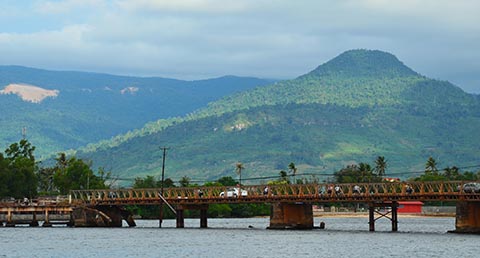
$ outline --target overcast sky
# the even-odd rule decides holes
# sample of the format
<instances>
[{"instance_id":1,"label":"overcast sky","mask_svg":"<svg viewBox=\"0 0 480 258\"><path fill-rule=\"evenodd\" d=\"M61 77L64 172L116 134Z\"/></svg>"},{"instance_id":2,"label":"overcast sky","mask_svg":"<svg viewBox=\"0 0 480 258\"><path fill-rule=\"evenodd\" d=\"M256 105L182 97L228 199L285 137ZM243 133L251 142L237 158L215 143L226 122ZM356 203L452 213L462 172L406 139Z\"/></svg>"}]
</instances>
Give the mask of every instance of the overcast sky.
<instances>
[{"instance_id":1,"label":"overcast sky","mask_svg":"<svg viewBox=\"0 0 480 258\"><path fill-rule=\"evenodd\" d=\"M75 0L55 1L32 1L0 0L0 64L5 65L13 64L55 70L75 70L139 76L157 76L182 79L199 79L230 75L283 79L295 78L349 49L378 49L392 53L415 71L432 78L450 81L468 92L480 93L480 1L472 0L305 0L144 0L130 1Z\"/></svg>"}]
</instances>

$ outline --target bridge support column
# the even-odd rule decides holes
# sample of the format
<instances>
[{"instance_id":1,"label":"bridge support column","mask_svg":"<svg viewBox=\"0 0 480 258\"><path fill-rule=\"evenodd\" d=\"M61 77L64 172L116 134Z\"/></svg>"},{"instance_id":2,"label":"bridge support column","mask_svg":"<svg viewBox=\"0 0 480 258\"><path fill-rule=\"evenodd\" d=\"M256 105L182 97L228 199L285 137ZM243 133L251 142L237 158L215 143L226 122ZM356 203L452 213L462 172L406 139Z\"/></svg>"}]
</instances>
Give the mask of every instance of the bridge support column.
<instances>
[{"instance_id":1,"label":"bridge support column","mask_svg":"<svg viewBox=\"0 0 480 258\"><path fill-rule=\"evenodd\" d=\"M392 224L392 231L394 232L398 231L398 202L396 201L391 201L393 202L381 203L370 203L369 208L369 231L375 231L375 221L381 218L386 218L391 220ZM384 210L383 212L376 209L377 208L387 208L387 207L392 209L390 211ZM379 214L379 217L375 218L375 214Z\"/></svg>"},{"instance_id":2,"label":"bridge support column","mask_svg":"<svg viewBox=\"0 0 480 258\"><path fill-rule=\"evenodd\" d=\"M100 206L95 208L101 212L102 212L107 215L110 219L109 223L107 223L107 226L112 227L122 227L123 223L122 222L124 219L130 227L134 227L137 225L136 224L131 213L121 206Z\"/></svg>"},{"instance_id":3,"label":"bridge support column","mask_svg":"<svg viewBox=\"0 0 480 258\"><path fill-rule=\"evenodd\" d=\"M32 217L33 215L31 223L28 225L31 227L35 227L39 226L38 220L37 220L36 216L36 212L33 212Z\"/></svg>"},{"instance_id":4,"label":"bridge support column","mask_svg":"<svg viewBox=\"0 0 480 258\"><path fill-rule=\"evenodd\" d=\"M73 224L73 226L78 227L122 227L122 219L125 219L130 227L136 226L135 222L132 217L130 212L126 211L123 207L119 206L98 206L93 208L89 207L77 207L73 210L69 224Z\"/></svg>"},{"instance_id":5,"label":"bridge support column","mask_svg":"<svg viewBox=\"0 0 480 258\"><path fill-rule=\"evenodd\" d=\"M207 217L208 205L204 204L199 204L201 205L195 204L191 204L193 205L177 205L176 210L177 228L184 228L184 210L200 210L200 227L203 228L207 228Z\"/></svg>"},{"instance_id":6,"label":"bridge support column","mask_svg":"<svg viewBox=\"0 0 480 258\"><path fill-rule=\"evenodd\" d=\"M207 209L201 209L200 212L200 227L203 228L207 228Z\"/></svg>"},{"instance_id":7,"label":"bridge support column","mask_svg":"<svg viewBox=\"0 0 480 258\"><path fill-rule=\"evenodd\" d=\"M270 217L270 224L269 229L313 229L313 210L311 204L303 203L277 203L272 205L272 211Z\"/></svg>"},{"instance_id":8,"label":"bridge support column","mask_svg":"<svg viewBox=\"0 0 480 258\"><path fill-rule=\"evenodd\" d=\"M392 205L392 214L391 218L392 226L392 232L397 232L398 230L398 211L397 213L398 207L398 202L393 202Z\"/></svg>"},{"instance_id":9,"label":"bridge support column","mask_svg":"<svg viewBox=\"0 0 480 258\"><path fill-rule=\"evenodd\" d=\"M176 228L184 228L184 210L182 209L177 209L176 220Z\"/></svg>"},{"instance_id":10,"label":"bridge support column","mask_svg":"<svg viewBox=\"0 0 480 258\"><path fill-rule=\"evenodd\" d=\"M11 210L9 209L7 212L7 220L5 224L5 227L15 227L15 222L13 220L13 215Z\"/></svg>"},{"instance_id":11,"label":"bridge support column","mask_svg":"<svg viewBox=\"0 0 480 258\"><path fill-rule=\"evenodd\" d=\"M42 227L52 227L52 223L51 225L49 215L49 211L47 208L45 211L44 218L45 216L44 223L43 222Z\"/></svg>"},{"instance_id":12,"label":"bridge support column","mask_svg":"<svg viewBox=\"0 0 480 258\"><path fill-rule=\"evenodd\" d=\"M375 231L375 206L371 205L369 207L369 231Z\"/></svg>"},{"instance_id":13,"label":"bridge support column","mask_svg":"<svg viewBox=\"0 0 480 258\"><path fill-rule=\"evenodd\" d=\"M458 202L456 208L456 228L455 233L473 233L480 234L480 202Z\"/></svg>"}]
</instances>

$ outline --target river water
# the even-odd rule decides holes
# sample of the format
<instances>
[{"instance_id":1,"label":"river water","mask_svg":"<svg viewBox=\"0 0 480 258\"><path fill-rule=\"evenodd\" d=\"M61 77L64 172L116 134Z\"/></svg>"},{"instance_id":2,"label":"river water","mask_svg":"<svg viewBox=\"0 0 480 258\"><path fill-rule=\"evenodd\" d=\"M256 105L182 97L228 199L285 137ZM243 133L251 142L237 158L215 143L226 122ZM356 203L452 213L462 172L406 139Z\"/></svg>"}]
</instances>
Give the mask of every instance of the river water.
<instances>
[{"instance_id":1,"label":"river water","mask_svg":"<svg viewBox=\"0 0 480 258\"><path fill-rule=\"evenodd\" d=\"M60 226L49 228L32 228L28 227L0 228L0 257L221 257L225 258L258 257L418 257L480 257L480 236L446 233L455 229L455 218L421 217L399 217L399 232L390 232L391 224L389 220L381 219L376 222L376 232L368 232L368 217L344 218L315 218L315 226L324 221L327 229L301 230L266 230L270 218L230 219L208 219L208 229L199 229L199 219L185 219L185 229L175 229L175 220L164 220L162 228L158 228L158 221L148 220L137 220L137 228L71 228Z\"/></svg>"}]
</instances>

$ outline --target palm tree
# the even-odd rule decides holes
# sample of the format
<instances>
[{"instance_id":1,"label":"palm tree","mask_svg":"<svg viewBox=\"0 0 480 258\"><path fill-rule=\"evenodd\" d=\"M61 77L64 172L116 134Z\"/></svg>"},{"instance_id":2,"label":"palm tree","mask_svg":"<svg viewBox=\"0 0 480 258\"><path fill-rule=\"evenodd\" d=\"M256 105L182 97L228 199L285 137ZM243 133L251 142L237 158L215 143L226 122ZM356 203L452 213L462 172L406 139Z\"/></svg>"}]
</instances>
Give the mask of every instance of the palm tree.
<instances>
[{"instance_id":1,"label":"palm tree","mask_svg":"<svg viewBox=\"0 0 480 258\"><path fill-rule=\"evenodd\" d=\"M426 163L425 168L425 174L435 174L435 176L438 172L436 161L431 157L430 156Z\"/></svg>"},{"instance_id":2,"label":"palm tree","mask_svg":"<svg viewBox=\"0 0 480 258\"><path fill-rule=\"evenodd\" d=\"M236 171L238 175L239 173L239 182L240 188L242 184L241 183L241 173L244 168L243 164L239 162L237 162L236 165ZM240 189L239 190L240 192Z\"/></svg>"},{"instance_id":3,"label":"palm tree","mask_svg":"<svg viewBox=\"0 0 480 258\"><path fill-rule=\"evenodd\" d=\"M362 163L364 162L360 163L359 162L358 169L360 173L362 178L361 182L370 182L371 180L372 170L371 166L367 163ZM366 180L365 181L365 176L368 179Z\"/></svg>"},{"instance_id":4,"label":"palm tree","mask_svg":"<svg viewBox=\"0 0 480 258\"><path fill-rule=\"evenodd\" d=\"M287 172L283 170L282 169L279 173L281 178L281 181L284 182L288 183Z\"/></svg>"},{"instance_id":5,"label":"palm tree","mask_svg":"<svg viewBox=\"0 0 480 258\"><path fill-rule=\"evenodd\" d=\"M57 161L57 167L60 167L62 169L66 168L68 165L68 161L65 153L61 152L63 153L58 153L58 157L54 159Z\"/></svg>"},{"instance_id":6,"label":"palm tree","mask_svg":"<svg viewBox=\"0 0 480 258\"><path fill-rule=\"evenodd\" d=\"M180 180L179 182L181 187L188 187L190 184L190 178L187 176L183 176Z\"/></svg>"},{"instance_id":7,"label":"palm tree","mask_svg":"<svg viewBox=\"0 0 480 258\"><path fill-rule=\"evenodd\" d=\"M41 191L49 194L55 190L53 187L53 180L55 173L55 168L41 168L38 173L39 189Z\"/></svg>"},{"instance_id":8,"label":"palm tree","mask_svg":"<svg viewBox=\"0 0 480 258\"><path fill-rule=\"evenodd\" d=\"M295 178L297 170L297 169L294 163L292 161L288 166L288 167L292 173L293 177L293 183L296 184L296 180Z\"/></svg>"},{"instance_id":9,"label":"palm tree","mask_svg":"<svg viewBox=\"0 0 480 258\"><path fill-rule=\"evenodd\" d=\"M387 166L387 161L386 161L384 156L378 156L375 162L376 165L375 170L376 171L378 176L382 177L386 174L385 173Z\"/></svg>"},{"instance_id":10,"label":"palm tree","mask_svg":"<svg viewBox=\"0 0 480 258\"><path fill-rule=\"evenodd\" d=\"M449 180L458 180L459 172L459 171L458 167L454 166L452 167L448 167L444 169L445 173L444 172L445 177Z\"/></svg>"}]
</instances>

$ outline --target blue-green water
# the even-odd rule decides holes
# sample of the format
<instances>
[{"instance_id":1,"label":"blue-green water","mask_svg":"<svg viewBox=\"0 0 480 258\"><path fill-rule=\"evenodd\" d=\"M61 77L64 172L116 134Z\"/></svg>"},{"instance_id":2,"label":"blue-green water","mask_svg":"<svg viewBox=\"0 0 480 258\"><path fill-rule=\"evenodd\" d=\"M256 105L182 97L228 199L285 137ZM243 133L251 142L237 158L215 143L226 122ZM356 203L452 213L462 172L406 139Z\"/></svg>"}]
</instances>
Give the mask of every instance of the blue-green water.
<instances>
[{"instance_id":1,"label":"blue-green water","mask_svg":"<svg viewBox=\"0 0 480 258\"><path fill-rule=\"evenodd\" d=\"M389 231L391 226L390 221L382 219L376 222L376 232L368 232L368 218L315 218L315 226L322 221L326 223L326 229L288 231L284 230L267 230L269 218L233 219L208 219L209 229L199 229L199 219L186 219L184 229L175 229L175 220L165 220L162 228L158 228L158 221L139 220L137 228L70 228L64 227L42 228L17 227L13 228L0 228L0 257L225 257L250 257L414 257L479 257L480 249L480 236L445 233L454 229L454 218L433 218L429 217L411 218L399 218L399 232L393 233Z\"/></svg>"}]
</instances>

